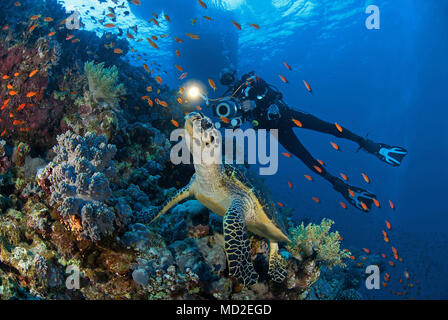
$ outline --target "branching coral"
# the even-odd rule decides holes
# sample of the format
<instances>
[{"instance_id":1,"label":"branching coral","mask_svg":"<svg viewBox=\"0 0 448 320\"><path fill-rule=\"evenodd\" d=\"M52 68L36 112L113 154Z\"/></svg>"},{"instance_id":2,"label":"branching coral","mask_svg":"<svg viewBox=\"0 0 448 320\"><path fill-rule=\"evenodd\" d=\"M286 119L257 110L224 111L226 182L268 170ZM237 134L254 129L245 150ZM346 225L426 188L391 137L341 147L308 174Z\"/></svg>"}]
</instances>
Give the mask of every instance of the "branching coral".
<instances>
[{"instance_id":1,"label":"branching coral","mask_svg":"<svg viewBox=\"0 0 448 320\"><path fill-rule=\"evenodd\" d=\"M118 97L125 94L125 88L123 84L117 84L118 80L118 69L115 65L109 68L105 68L104 63L95 64L92 62L86 62L84 65L84 70L88 80L89 85L89 89L91 96L95 102L100 103L106 103L113 106L116 102Z\"/></svg>"},{"instance_id":2,"label":"branching coral","mask_svg":"<svg viewBox=\"0 0 448 320\"><path fill-rule=\"evenodd\" d=\"M290 230L292 242L287 248L291 255L305 259L314 255L316 262L325 264L330 268L335 266L346 267L342 259L350 257L350 252L340 250L340 241L338 232L329 232L331 227L334 223L334 221L324 218L320 225L309 224L305 227L303 223L299 226Z\"/></svg>"}]
</instances>

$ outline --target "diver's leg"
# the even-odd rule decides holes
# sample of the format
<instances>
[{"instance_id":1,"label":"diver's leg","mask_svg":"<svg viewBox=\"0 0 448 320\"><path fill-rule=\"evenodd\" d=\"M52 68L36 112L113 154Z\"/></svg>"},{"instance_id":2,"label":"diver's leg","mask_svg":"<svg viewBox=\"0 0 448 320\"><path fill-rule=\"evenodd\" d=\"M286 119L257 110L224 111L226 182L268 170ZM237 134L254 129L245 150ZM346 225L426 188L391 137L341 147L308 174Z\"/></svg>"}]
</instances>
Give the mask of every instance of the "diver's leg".
<instances>
[{"instance_id":1,"label":"diver's leg","mask_svg":"<svg viewBox=\"0 0 448 320\"><path fill-rule=\"evenodd\" d=\"M375 195L363 189L349 185L340 179L330 174L309 152L302 144L294 133L292 127L288 125L280 128L278 134L278 140L281 145L291 153L297 157L309 168L314 172L318 174L331 183L334 189L340 193L351 204L361 210L370 211Z\"/></svg>"},{"instance_id":2,"label":"diver's leg","mask_svg":"<svg viewBox=\"0 0 448 320\"><path fill-rule=\"evenodd\" d=\"M393 166L399 166L404 158L407 154L407 150L401 147L388 145L383 143L377 143L369 139L364 138L352 132L346 128L340 127L341 131L335 126L337 125L322 120L310 114L291 109L289 109L290 117L295 119L301 122L303 128L317 131L335 136L339 138L347 139L356 143L363 149L379 158L381 160Z\"/></svg>"},{"instance_id":3,"label":"diver's leg","mask_svg":"<svg viewBox=\"0 0 448 320\"><path fill-rule=\"evenodd\" d=\"M303 128L312 130L317 131L323 133L330 134L339 138L347 139L354 142L359 144L362 148L366 141L367 140L345 128L341 127L343 131L339 131L335 124L322 120L318 118L313 115L296 110L290 109L290 117L295 119L301 122Z\"/></svg>"}]
</instances>

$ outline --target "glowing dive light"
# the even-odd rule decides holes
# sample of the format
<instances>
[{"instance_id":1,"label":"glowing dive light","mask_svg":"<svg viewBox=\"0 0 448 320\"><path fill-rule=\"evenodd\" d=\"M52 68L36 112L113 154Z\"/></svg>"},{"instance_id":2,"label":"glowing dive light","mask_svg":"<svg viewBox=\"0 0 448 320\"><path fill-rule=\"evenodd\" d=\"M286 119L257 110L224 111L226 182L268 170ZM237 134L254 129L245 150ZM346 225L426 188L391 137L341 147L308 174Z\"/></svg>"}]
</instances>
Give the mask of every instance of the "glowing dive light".
<instances>
[{"instance_id":1,"label":"glowing dive light","mask_svg":"<svg viewBox=\"0 0 448 320\"><path fill-rule=\"evenodd\" d=\"M193 86L189 89L188 94L191 99L195 99L199 97L200 95L200 91L198 87L194 86Z\"/></svg>"}]
</instances>

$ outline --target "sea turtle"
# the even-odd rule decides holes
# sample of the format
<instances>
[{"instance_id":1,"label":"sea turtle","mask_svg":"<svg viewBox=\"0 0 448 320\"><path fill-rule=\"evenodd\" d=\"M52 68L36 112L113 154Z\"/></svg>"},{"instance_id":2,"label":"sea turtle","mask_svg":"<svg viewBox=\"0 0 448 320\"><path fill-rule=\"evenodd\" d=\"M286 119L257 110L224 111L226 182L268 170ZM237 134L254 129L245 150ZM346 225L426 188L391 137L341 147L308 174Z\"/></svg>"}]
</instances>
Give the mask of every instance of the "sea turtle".
<instances>
[{"instance_id":1,"label":"sea turtle","mask_svg":"<svg viewBox=\"0 0 448 320\"><path fill-rule=\"evenodd\" d=\"M279 253L278 242L291 242L278 219L276 207L260 185L255 184L246 172L237 166L228 164L208 164L204 161L200 162L196 160L196 152L192 151L194 144L202 152L205 148L215 144L218 139L217 132L209 118L198 112L192 112L185 117L185 134L187 145L193 156L195 167L195 173L188 185L181 189L170 199L165 202L154 215L151 222L158 218L179 202L192 196L213 212L223 217L223 223L225 250L228 262L230 275L234 276L242 285L251 285L258 281L258 276L251 261L250 246L247 232L248 230L259 236L269 239L270 254L269 261L269 275L274 281L279 282L283 281L286 275L286 263Z\"/></svg>"}]
</instances>

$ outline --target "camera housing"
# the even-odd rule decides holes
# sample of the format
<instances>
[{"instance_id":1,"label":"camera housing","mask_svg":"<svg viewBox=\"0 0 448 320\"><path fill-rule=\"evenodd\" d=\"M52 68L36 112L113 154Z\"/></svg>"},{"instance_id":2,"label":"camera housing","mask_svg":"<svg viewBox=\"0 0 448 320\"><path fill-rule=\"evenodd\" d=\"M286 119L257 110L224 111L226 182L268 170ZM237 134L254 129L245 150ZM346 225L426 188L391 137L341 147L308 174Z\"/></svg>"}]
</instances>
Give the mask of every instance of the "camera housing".
<instances>
[{"instance_id":1,"label":"camera housing","mask_svg":"<svg viewBox=\"0 0 448 320\"><path fill-rule=\"evenodd\" d=\"M218 129L222 127L231 127L235 128L241 126L243 122L243 111L241 106L237 100L232 98L227 98L219 101L211 106L213 111L214 116L218 117L221 120L215 123L215 127ZM222 120L223 118L228 119L228 123Z\"/></svg>"}]
</instances>

